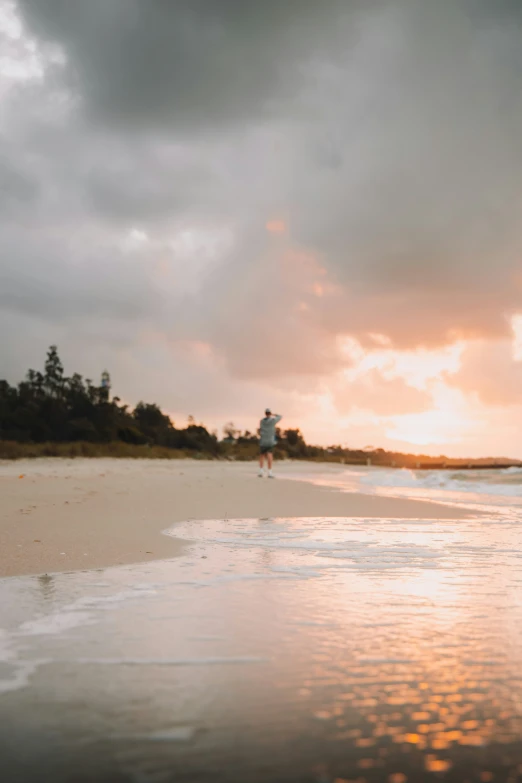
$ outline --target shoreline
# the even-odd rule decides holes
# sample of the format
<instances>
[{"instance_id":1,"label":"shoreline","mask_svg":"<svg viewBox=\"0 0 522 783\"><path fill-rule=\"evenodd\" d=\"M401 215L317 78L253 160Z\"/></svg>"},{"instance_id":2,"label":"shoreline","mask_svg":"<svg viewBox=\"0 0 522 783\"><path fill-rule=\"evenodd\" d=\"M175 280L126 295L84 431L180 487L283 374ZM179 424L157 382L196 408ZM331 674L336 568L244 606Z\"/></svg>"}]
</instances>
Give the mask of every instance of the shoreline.
<instances>
[{"instance_id":1,"label":"shoreline","mask_svg":"<svg viewBox=\"0 0 522 783\"><path fill-rule=\"evenodd\" d=\"M146 459L250 462L257 459L259 447L257 442L237 443L215 443L216 449L206 450L203 445L198 449L147 444L130 444L119 440L107 442L69 441L25 442L0 440L0 462L20 461L46 458L77 459ZM393 469L424 470L492 470L514 468L522 469L522 460L504 456L469 456L451 457L443 455L434 456L402 452L391 452L381 449L367 450L342 448L330 449L326 447L303 444L305 451L295 451L283 438L275 448L275 459L285 461Z\"/></svg>"},{"instance_id":2,"label":"shoreline","mask_svg":"<svg viewBox=\"0 0 522 783\"><path fill-rule=\"evenodd\" d=\"M96 569L178 557L190 543L162 533L177 523L189 520L291 517L362 517L388 519L466 519L478 515L445 503L344 492L334 488L315 485L310 481L285 480L298 478L303 469L303 462L277 463L277 481L259 480L256 463L192 460L160 460L108 458L42 458L0 463L0 492L2 499L0 514L0 578ZM307 462L307 477L316 472L321 475L334 468L328 464Z\"/></svg>"}]
</instances>

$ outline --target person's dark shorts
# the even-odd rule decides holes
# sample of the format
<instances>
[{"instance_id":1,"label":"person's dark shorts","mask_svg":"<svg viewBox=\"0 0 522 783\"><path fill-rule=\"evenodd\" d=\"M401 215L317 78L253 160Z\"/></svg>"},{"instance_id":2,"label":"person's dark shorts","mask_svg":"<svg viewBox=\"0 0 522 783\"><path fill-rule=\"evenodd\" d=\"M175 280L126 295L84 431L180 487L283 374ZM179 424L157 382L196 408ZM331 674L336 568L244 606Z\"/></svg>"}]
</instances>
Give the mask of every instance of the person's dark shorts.
<instances>
[{"instance_id":1,"label":"person's dark shorts","mask_svg":"<svg viewBox=\"0 0 522 783\"><path fill-rule=\"evenodd\" d=\"M274 447L275 446L260 446L260 454L262 455L270 453L273 453Z\"/></svg>"}]
</instances>

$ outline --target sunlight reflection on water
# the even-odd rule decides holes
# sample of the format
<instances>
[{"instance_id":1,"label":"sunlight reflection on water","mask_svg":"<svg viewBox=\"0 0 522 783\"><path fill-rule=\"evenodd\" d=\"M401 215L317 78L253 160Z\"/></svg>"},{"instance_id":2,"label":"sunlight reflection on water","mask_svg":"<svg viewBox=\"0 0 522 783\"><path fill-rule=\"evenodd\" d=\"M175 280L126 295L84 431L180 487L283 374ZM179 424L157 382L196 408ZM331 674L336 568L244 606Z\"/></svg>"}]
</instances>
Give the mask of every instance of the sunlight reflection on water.
<instances>
[{"instance_id":1,"label":"sunlight reflection on water","mask_svg":"<svg viewBox=\"0 0 522 783\"><path fill-rule=\"evenodd\" d=\"M174 533L193 542L182 558L92 572L1 580L0 685L0 772L5 780L34 780L36 774L57 781L207 781L408 781L433 780L433 773L451 781L516 781L522 769L522 623L522 526L516 510L502 510L495 516L478 520L277 519L194 522L176 526Z\"/></svg>"}]
</instances>

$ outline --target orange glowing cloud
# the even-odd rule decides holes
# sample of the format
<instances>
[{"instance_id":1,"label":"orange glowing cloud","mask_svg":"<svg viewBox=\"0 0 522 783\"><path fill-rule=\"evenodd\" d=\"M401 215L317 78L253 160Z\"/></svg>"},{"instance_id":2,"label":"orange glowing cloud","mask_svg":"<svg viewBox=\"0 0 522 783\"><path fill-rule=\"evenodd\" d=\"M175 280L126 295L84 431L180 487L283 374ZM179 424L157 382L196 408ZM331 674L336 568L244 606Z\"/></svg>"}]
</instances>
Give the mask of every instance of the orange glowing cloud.
<instances>
[{"instance_id":1,"label":"orange glowing cloud","mask_svg":"<svg viewBox=\"0 0 522 783\"><path fill-rule=\"evenodd\" d=\"M191 352L194 357L200 358L206 358L212 356L212 347L210 343L204 341L196 340L186 340L183 345Z\"/></svg>"},{"instance_id":2,"label":"orange glowing cloud","mask_svg":"<svg viewBox=\"0 0 522 783\"><path fill-rule=\"evenodd\" d=\"M286 225L284 221L279 219L275 219L267 222L266 225L266 229L269 233L278 234L282 234L286 232Z\"/></svg>"},{"instance_id":3,"label":"orange glowing cloud","mask_svg":"<svg viewBox=\"0 0 522 783\"><path fill-rule=\"evenodd\" d=\"M375 367L367 372L353 378L345 377L337 385L330 381L328 385L331 397L339 414L344 415L354 409L371 411L381 417L396 416L406 414L416 414L430 410L432 403L431 395L410 385L401 377L387 378Z\"/></svg>"},{"instance_id":4,"label":"orange glowing cloud","mask_svg":"<svg viewBox=\"0 0 522 783\"><path fill-rule=\"evenodd\" d=\"M470 341L466 343L461 357L460 368L455 372L445 377L446 383L469 395L476 395L482 404L490 406L503 406L520 405L522 401L522 364L519 359L513 358L520 356L519 334L514 341L504 340L490 341L482 340Z\"/></svg>"}]
</instances>

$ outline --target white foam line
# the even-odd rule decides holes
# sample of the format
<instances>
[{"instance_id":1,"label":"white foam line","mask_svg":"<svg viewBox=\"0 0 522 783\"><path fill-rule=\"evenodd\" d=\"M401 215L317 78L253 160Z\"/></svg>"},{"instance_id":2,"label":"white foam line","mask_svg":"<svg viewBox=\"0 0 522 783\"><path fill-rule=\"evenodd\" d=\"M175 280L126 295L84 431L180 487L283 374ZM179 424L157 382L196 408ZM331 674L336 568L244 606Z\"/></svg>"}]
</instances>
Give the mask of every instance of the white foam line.
<instances>
[{"instance_id":1,"label":"white foam line","mask_svg":"<svg viewBox=\"0 0 522 783\"><path fill-rule=\"evenodd\" d=\"M20 662L22 661L11 662L16 670L10 678L0 680L0 694L16 691L28 686L31 678L41 665L52 662L48 659L41 659L37 660Z\"/></svg>"},{"instance_id":2,"label":"white foam line","mask_svg":"<svg viewBox=\"0 0 522 783\"><path fill-rule=\"evenodd\" d=\"M88 596L80 598L65 608L74 610L77 608L93 608L91 607L101 608L105 605L117 604L126 601L140 599L147 596L153 596L157 595L157 590L147 587L133 588L125 590L106 596Z\"/></svg>"},{"instance_id":3,"label":"white foam line","mask_svg":"<svg viewBox=\"0 0 522 783\"><path fill-rule=\"evenodd\" d=\"M197 729L191 726L179 726L148 733L140 734L119 735L117 734L111 736L111 740L125 740L155 742L188 742L195 736Z\"/></svg>"},{"instance_id":4,"label":"white foam line","mask_svg":"<svg viewBox=\"0 0 522 783\"><path fill-rule=\"evenodd\" d=\"M291 570L278 573L254 574L236 574L227 576L217 577L213 579L203 580L181 581L176 584L200 588L231 584L244 581L263 581L272 580L289 581L296 580L294 581L304 580L310 578L316 578L324 576L320 572L309 570L297 571L299 570Z\"/></svg>"},{"instance_id":5,"label":"white foam line","mask_svg":"<svg viewBox=\"0 0 522 783\"><path fill-rule=\"evenodd\" d=\"M155 596L158 592L147 587L141 587L137 589L132 589L121 591L112 595L104 596L89 596L81 598L68 605L64 606L62 610L22 623L15 635L22 636L34 636L58 634L86 625L97 622L99 618L94 615L92 610L111 610L123 602Z\"/></svg>"},{"instance_id":6,"label":"white foam line","mask_svg":"<svg viewBox=\"0 0 522 783\"><path fill-rule=\"evenodd\" d=\"M240 657L217 657L174 659L143 659L95 658L79 658L61 662L64 663L74 663L92 665L105 665L110 666L114 665L125 666L196 666L217 665L240 664L265 663L269 660L263 657L249 656L242 656Z\"/></svg>"},{"instance_id":7,"label":"white foam line","mask_svg":"<svg viewBox=\"0 0 522 783\"><path fill-rule=\"evenodd\" d=\"M315 571L302 569L302 571L297 570L283 571L279 573L257 574L238 574L229 576L219 577L213 580L212 584L223 584L242 581L269 580L295 580L306 579L310 577L319 577L323 575Z\"/></svg>"},{"instance_id":8,"label":"white foam line","mask_svg":"<svg viewBox=\"0 0 522 783\"><path fill-rule=\"evenodd\" d=\"M271 571L277 574L281 574L303 576L321 576L322 574L317 572L316 567L309 566L272 566ZM321 564L319 567L323 569L325 565Z\"/></svg>"},{"instance_id":9,"label":"white foam line","mask_svg":"<svg viewBox=\"0 0 522 783\"><path fill-rule=\"evenodd\" d=\"M17 635L24 636L33 636L59 634L66 631L94 622L95 620L91 613L76 611L63 611L43 616L35 620L24 622L19 628Z\"/></svg>"},{"instance_id":10,"label":"white foam line","mask_svg":"<svg viewBox=\"0 0 522 783\"><path fill-rule=\"evenodd\" d=\"M362 571L379 573L380 572L395 570L420 569L432 570L439 569L438 563L428 561L416 562L410 562L406 561L398 563L361 561L359 562L347 563L340 565L326 565L320 567L331 569L336 568L341 570Z\"/></svg>"}]
</instances>

